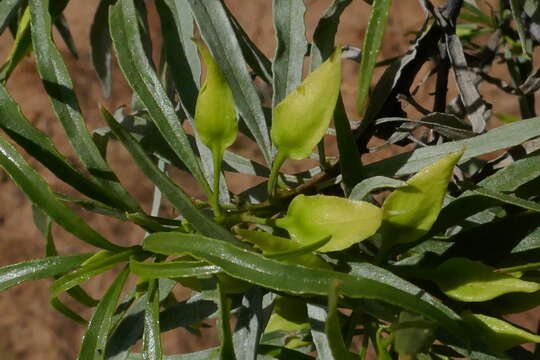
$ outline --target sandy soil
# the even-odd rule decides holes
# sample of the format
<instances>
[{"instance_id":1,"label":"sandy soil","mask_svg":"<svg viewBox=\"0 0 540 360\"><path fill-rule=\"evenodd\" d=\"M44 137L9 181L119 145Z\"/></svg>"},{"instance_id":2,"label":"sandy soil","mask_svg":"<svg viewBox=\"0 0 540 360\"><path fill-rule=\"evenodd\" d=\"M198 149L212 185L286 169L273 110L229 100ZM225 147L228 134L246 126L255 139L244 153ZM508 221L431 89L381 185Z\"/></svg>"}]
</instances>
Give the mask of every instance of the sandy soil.
<instances>
[{"instance_id":1,"label":"sandy soil","mask_svg":"<svg viewBox=\"0 0 540 360\"><path fill-rule=\"evenodd\" d=\"M49 279L20 285L0 294L0 359L7 360L75 359L84 329L55 312L47 303ZM104 126L97 110L97 104L101 102L112 108L129 103L131 92L118 70L114 75L112 98L104 99L89 60L88 31L97 2L71 2L65 13L79 49L80 58L77 62L68 53L63 43L58 42L73 77L77 94L90 129ZM45 243L31 221L31 207L29 202L2 171L1 175L0 210L0 266L42 256ZM8 85L11 94L21 105L23 111L30 121L50 135L61 150L75 161L74 153L64 139L63 132L52 111L36 73L33 57L28 57L16 70ZM227 2L247 32L268 56L272 56L275 42L271 19L271 0L228 0ZM394 2L380 59L402 54L407 48L412 36L402 35L419 28L423 18L418 2L413 0ZM140 173L123 149L116 144L112 144L109 153L110 162L125 186L147 209L150 205L152 196L152 186ZM338 37L338 43L361 46L370 8L362 1L357 0L349 7L342 21ZM93 214L83 213L84 217L93 226L113 241L126 244L140 243L143 233L138 228ZM216 343L215 334L206 334L203 339L196 339L181 329L166 335L166 353L191 351L207 344ZM353 111L353 99L358 65L347 61L344 65L344 90L351 119L359 120ZM312 36L315 24L330 2L329 0L306 0L309 7L306 17L308 39ZM61 253L89 250L84 244L59 229L55 229L55 236ZM110 282L111 276L103 276L84 285L90 293L99 296ZM32 161L49 182L55 190L74 193L68 188L36 162ZM0 59L6 58L12 39L6 34L0 38ZM505 100L496 102L496 111L515 112L514 103ZM232 186L238 190L247 186L246 179L230 177L237 183ZM496 90L486 87L488 98L493 99L497 94ZM193 182L180 178L182 185L192 188ZM153 30L159 30L158 23L153 16L151 21ZM419 101L427 100L428 93L420 93ZM534 327L536 323L532 318L528 325Z\"/></svg>"}]
</instances>

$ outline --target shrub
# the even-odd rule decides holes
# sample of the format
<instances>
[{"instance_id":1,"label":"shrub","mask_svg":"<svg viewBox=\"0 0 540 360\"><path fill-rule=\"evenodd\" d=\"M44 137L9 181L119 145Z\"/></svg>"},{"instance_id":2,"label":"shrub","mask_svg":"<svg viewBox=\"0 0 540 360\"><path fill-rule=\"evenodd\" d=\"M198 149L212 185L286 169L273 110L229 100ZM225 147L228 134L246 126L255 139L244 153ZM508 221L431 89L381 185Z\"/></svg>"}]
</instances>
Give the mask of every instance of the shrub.
<instances>
[{"instance_id":1,"label":"shrub","mask_svg":"<svg viewBox=\"0 0 540 360\"><path fill-rule=\"evenodd\" d=\"M540 87L539 72L532 69L533 48L539 42L540 7L535 0L502 2L488 14L469 1L449 0L441 8L421 0L427 20L405 55L376 63L391 0L374 0L361 56L356 105L361 121L351 128L340 91L342 61L358 60L359 49L334 44L340 17L352 0L335 0L321 18L309 44L305 37L303 1L274 0L274 23L277 35L277 51L270 61L250 39L220 0L156 0L155 5L161 22L162 38L159 66L154 65L144 2L131 0L100 1L92 29L92 59L105 92L110 92L112 48L124 76L134 92L130 112L100 109L108 128L100 130L100 142L87 130L69 74L51 35L51 26L57 26L68 45L72 43L62 13L68 1L0 1L0 30L17 29L12 51L0 74L5 82L23 57L32 52L45 90L71 144L86 170L82 172L57 150L53 142L26 119L4 86L0 86L0 125L6 134L0 138L0 165L35 205L35 222L46 238L46 257L0 268L0 291L29 280L52 278L50 303L58 311L87 327L78 359L194 359L219 358L336 359L365 358L370 345L381 359L532 358L533 354L519 345L540 341L540 337L503 319L504 315L530 310L540 303L538 252L540 248L539 155L540 118L535 118L534 93ZM127 192L107 163L107 141L119 141L158 191L150 214ZM163 355L159 333L179 326L193 330L207 319L217 319L220 346L179 357ZM72 205L128 222L148 232L139 245L124 248L90 227ZM523 120L508 114L493 114L505 124L495 128L491 109L478 89L482 81L497 85L505 96L516 96ZM435 64L428 76L437 76L433 107L415 103L412 85L423 64ZM56 225L100 250L94 253L57 254L51 226ZM75 197L54 192L7 137L83 196ZM81 284L119 265L123 267L98 301L88 295ZM169 166L191 173L206 195L204 199L193 198L166 174ZM230 192L222 170L263 177L265 181L237 195ZM405 149L395 156L382 151L378 161L368 164L363 155L380 149L367 146L373 136ZM262 157L247 158L230 150L239 132L257 144ZM280 171L286 161L316 158L320 164L304 172L287 174ZM94 312L89 322L61 301L64 292ZM273 88L272 108L262 106L253 78ZM496 60L507 65L511 84L487 74ZM166 219L159 212L162 194L181 216ZM324 135L335 137L339 158L326 157ZM191 289L191 299L178 302L171 291L179 285ZM446 93L452 71L459 96L452 101ZM386 66L384 73L370 92L374 66ZM404 103L424 114L417 119L407 119ZM200 87L199 53L206 67L205 83ZM128 276L137 277L137 286L126 293ZM302 80L303 64L307 56L310 73ZM129 352L142 337L141 353ZM193 38L195 21L202 40ZM501 154L488 160L481 156L496 152ZM360 354L350 351L357 344Z\"/></svg>"}]
</instances>

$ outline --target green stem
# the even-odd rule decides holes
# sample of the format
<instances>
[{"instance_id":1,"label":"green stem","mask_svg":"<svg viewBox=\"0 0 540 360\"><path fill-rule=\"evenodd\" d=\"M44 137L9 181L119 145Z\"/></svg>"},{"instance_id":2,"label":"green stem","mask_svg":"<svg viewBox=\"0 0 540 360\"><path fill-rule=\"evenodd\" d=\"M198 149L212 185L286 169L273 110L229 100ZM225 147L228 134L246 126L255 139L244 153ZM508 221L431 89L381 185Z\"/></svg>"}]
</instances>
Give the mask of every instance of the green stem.
<instances>
[{"instance_id":1,"label":"green stem","mask_svg":"<svg viewBox=\"0 0 540 360\"><path fill-rule=\"evenodd\" d=\"M540 269L540 262L536 262L538 263L533 263L522 265L504 268L500 268L496 270L496 272L507 273L522 271L530 271Z\"/></svg>"},{"instance_id":2,"label":"green stem","mask_svg":"<svg viewBox=\"0 0 540 360\"><path fill-rule=\"evenodd\" d=\"M279 171L287 157L282 153L278 151L278 152L273 162L270 177L268 183L268 187L267 189L269 198L271 202L274 202L276 198L277 185L277 181L279 176Z\"/></svg>"},{"instance_id":3,"label":"green stem","mask_svg":"<svg viewBox=\"0 0 540 360\"><path fill-rule=\"evenodd\" d=\"M211 193L211 197L210 202L215 214L217 220L220 221L223 217L223 212L220 206L219 201L219 189L222 159L223 155L223 151L219 149L212 149L213 167L213 192Z\"/></svg>"}]
</instances>

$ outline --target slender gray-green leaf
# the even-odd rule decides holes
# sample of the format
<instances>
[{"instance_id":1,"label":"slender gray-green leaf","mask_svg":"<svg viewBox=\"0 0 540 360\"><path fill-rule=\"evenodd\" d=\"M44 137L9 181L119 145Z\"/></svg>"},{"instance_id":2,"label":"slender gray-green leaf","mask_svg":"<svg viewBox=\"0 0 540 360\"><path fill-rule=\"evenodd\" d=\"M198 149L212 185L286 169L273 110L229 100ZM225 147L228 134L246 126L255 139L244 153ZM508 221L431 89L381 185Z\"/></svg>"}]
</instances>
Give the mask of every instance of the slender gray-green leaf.
<instances>
[{"instance_id":1,"label":"slender gray-green leaf","mask_svg":"<svg viewBox=\"0 0 540 360\"><path fill-rule=\"evenodd\" d=\"M0 3L0 34L2 34L16 14L23 0L2 0Z\"/></svg>"},{"instance_id":2,"label":"slender gray-green leaf","mask_svg":"<svg viewBox=\"0 0 540 360\"><path fill-rule=\"evenodd\" d=\"M177 261L154 263L141 262L131 259L130 262L130 268L131 272L140 277L149 279L168 278L190 277L207 276L221 272L220 268L202 261Z\"/></svg>"},{"instance_id":3,"label":"slender gray-green leaf","mask_svg":"<svg viewBox=\"0 0 540 360\"><path fill-rule=\"evenodd\" d=\"M143 172L162 192L198 232L207 236L211 236L239 244L240 242L229 232L211 219L194 206L188 195L170 179L167 175L160 171L156 164L148 157L138 142L103 108L102 113L110 128L117 137L124 145Z\"/></svg>"},{"instance_id":4,"label":"slender gray-green leaf","mask_svg":"<svg viewBox=\"0 0 540 360\"><path fill-rule=\"evenodd\" d=\"M56 18L54 22L54 26L55 26L67 47L75 59L79 59L79 56L74 39L66 19L63 14L59 14Z\"/></svg>"},{"instance_id":5,"label":"slender gray-green leaf","mask_svg":"<svg viewBox=\"0 0 540 360\"><path fill-rule=\"evenodd\" d=\"M414 173L426 166L436 161L449 153L458 151L465 146L465 152L459 161L462 163L477 156L518 145L526 141L535 137L540 136L540 118L531 118L492 129L486 133L472 138L446 143L440 145L424 147L413 151L400 154L387 159L376 162L365 167L368 176L375 176L379 175L386 176L399 176Z\"/></svg>"},{"instance_id":6,"label":"slender gray-green leaf","mask_svg":"<svg viewBox=\"0 0 540 360\"><path fill-rule=\"evenodd\" d=\"M36 56L38 71L48 94L54 110L62 124L68 138L76 152L91 174L120 201L124 204L124 209L134 211L140 210L138 205L122 186L103 158L86 127L77 98L73 89L73 85L66 66L52 39L51 28L51 16L48 10L49 0L30 0L29 5L31 16L31 29L33 46Z\"/></svg>"},{"instance_id":7,"label":"slender gray-green leaf","mask_svg":"<svg viewBox=\"0 0 540 360\"><path fill-rule=\"evenodd\" d=\"M396 117L394 117L377 119L376 124L381 124L389 122L401 122L413 125L409 130L412 131L417 127L415 125L422 125L432 129L444 136L452 140L459 140L469 138L475 136L476 134L459 123L455 121L457 118L456 116L443 113L432 113L423 117L419 120L414 120ZM410 133L408 132L403 136L406 136Z\"/></svg>"},{"instance_id":8,"label":"slender gray-green leaf","mask_svg":"<svg viewBox=\"0 0 540 360\"><path fill-rule=\"evenodd\" d=\"M265 118L258 95L248 72L246 62L242 55L241 49L221 0L208 0L204 1L188 0L202 35L231 87L236 104L243 119L259 145L267 164L272 164L272 152L268 130Z\"/></svg>"},{"instance_id":9,"label":"slender gray-green leaf","mask_svg":"<svg viewBox=\"0 0 540 360\"><path fill-rule=\"evenodd\" d=\"M150 280L148 286L145 312L144 319L143 346L143 354L144 360L162 360L163 356L160 335L160 331L159 312L160 308L159 295L159 288L157 280Z\"/></svg>"},{"instance_id":10,"label":"slender gray-green leaf","mask_svg":"<svg viewBox=\"0 0 540 360\"><path fill-rule=\"evenodd\" d=\"M494 174L490 176L478 183L479 186L493 190L503 192L510 191L514 191L519 187L539 177L540 177L540 152L535 152L524 158L519 160L504 168L499 170Z\"/></svg>"},{"instance_id":11,"label":"slender gray-green leaf","mask_svg":"<svg viewBox=\"0 0 540 360\"><path fill-rule=\"evenodd\" d=\"M168 64L171 69L171 75L179 95L180 104L187 115L193 118L195 113L195 106L199 89L199 80L201 72L200 67L200 61L197 52L196 46L191 39L193 35L194 20L186 0L157 0L156 5L160 19L164 46Z\"/></svg>"},{"instance_id":12,"label":"slender gray-green leaf","mask_svg":"<svg viewBox=\"0 0 540 360\"><path fill-rule=\"evenodd\" d=\"M373 70L375 66L382 41L388 18L389 11L391 4L391 0L374 0L372 3L372 9L364 38L361 61L359 71L359 76L357 94L357 110L359 114L363 114L371 83Z\"/></svg>"},{"instance_id":13,"label":"slender gray-green leaf","mask_svg":"<svg viewBox=\"0 0 540 360\"><path fill-rule=\"evenodd\" d=\"M125 268L110 286L98 305L95 312L90 321L86 333L83 338L81 348L77 360L96 360L103 359L105 355L105 348L111 327L113 315L115 311L122 290L129 274L129 270Z\"/></svg>"},{"instance_id":14,"label":"slender gray-green leaf","mask_svg":"<svg viewBox=\"0 0 540 360\"><path fill-rule=\"evenodd\" d=\"M438 323L456 338L466 342L459 316L449 311L443 311L438 307L404 291L383 282L385 279L373 280L365 277L355 276L333 271L306 268L302 266L282 263L265 257L227 242L213 239L198 235L174 233L155 233L145 239L144 246L146 250L168 255L176 255L189 253L196 257L221 267L226 274L265 287L294 294L327 295L331 282L338 280L342 282L340 290L343 295L353 298L377 299L421 314Z\"/></svg>"},{"instance_id":15,"label":"slender gray-green leaf","mask_svg":"<svg viewBox=\"0 0 540 360\"><path fill-rule=\"evenodd\" d=\"M118 61L127 81L137 94L147 109L152 119L165 139L177 155L181 159L205 190L209 193L209 187L200 167L199 162L192 149L181 123L176 114L173 106L152 66L149 62L145 54L137 21L137 14L133 0L121 0L111 8L109 19L111 34Z\"/></svg>"},{"instance_id":16,"label":"slender gray-green leaf","mask_svg":"<svg viewBox=\"0 0 540 360\"><path fill-rule=\"evenodd\" d=\"M31 155L39 161L60 179L87 196L100 201L104 203L122 209L126 209L123 204L100 184L80 173L57 149L49 137L32 125L22 113L19 107L10 96L4 86L0 84L0 127L15 141Z\"/></svg>"},{"instance_id":17,"label":"slender gray-green leaf","mask_svg":"<svg viewBox=\"0 0 540 360\"><path fill-rule=\"evenodd\" d=\"M514 205L520 207L524 209L533 211L540 212L540 204L536 202L523 199L518 197L514 195L506 194L493 190L485 188L479 186L470 191L471 194L478 194L487 197L495 199L503 203Z\"/></svg>"},{"instance_id":18,"label":"slender gray-green leaf","mask_svg":"<svg viewBox=\"0 0 540 360\"><path fill-rule=\"evenodd\" d=\"M111 269L116 265L123 262L127 262L131 256L140 251L140 247L133 247L123 251L115 253L103 252L96 255L97 259L92 259L91 263L86 263L78 269L63 276L53 282L50 287L51 293L51 298L53 298L81 283L88 280L93 277Z\"/></svg>"},{"instance_id":19,"label":"slender gray-green leaf","mask_svg":"<svg viewBox=\"0 0 540 360\"><path fill-rule=\"evenodd\" d=\"M0 136L0 166L4 169L17 185L29 198L34 203L62 227L66 230L87 243L100 248L112 250L120 249L121 247L111 243L101 235L94 230L80 217L58 199L53 193L48 185L43 179L24 159L10 143Z\"/></svg>"},{"instance_id":20,"label":"slender gray-green leaf","mask_svg":"<svg viewBox=\"0 0 540 360\"><path fill-rule=\"evenodd\" d=\"M77 267L91 256L91 254L75 254L77 255L53 256L42 259L32 260L6 266L0 268L0 292L28 280L36 280L55 276L55 275L67 272Z\"/></svg>"},{"instance_id":21,"label":"slender gray-green leaf","mask_svg":"<svg viewBox=\"0 0 540 360\"><path fill-rule=\"evenodd\" d=\"M112 72L112 63L111 42L111 38L108 25L108 19L109 7L115 3L115 0L101 0L96 10L90 30L91 59L95 71L100 81L103 92L107 98L111 92Z\"/></svg>"},{"instance_id":22,"label":"slender gray-green leaf","mask_svg":"<svg viewBox=\"0 0 540 360\"><path fill-rule=\"evenodd\" d=\"M348 197L353 200L363 200L369 193L373 191L378 190L389 188L397 188L406 185L406 182L399 180L387 177L381 176L375 176L364 180L355 186Z\"/></svg>"},{"instance_id":23,"label":"slender gray-green leaf","mask_svg":"<svg viewBox=\"0 0 540 360\"><path fill-rule=\"evenodd\" d=\"M301 83L304 58L307 48L307 42L305 32L304 16L306 11L304 0L273 0L273 18L277 44L272 66L273 78L273 105L274 107L282 101L288 93L295 89Z\"/></svg>"},{"instance_id":24,"label":"slender gray-green leaf","mask_svg":"<svg viewBox=\"0 0 540 360\"><path fill-rule=\"evenodd\" d=\"M272 63L252 41L229 9L225 6L229 19L234 30L240 46L242 50L242 53L247 63L251 68L255 74L269 84L272 82Z\"/></svg>"}]
</instances>

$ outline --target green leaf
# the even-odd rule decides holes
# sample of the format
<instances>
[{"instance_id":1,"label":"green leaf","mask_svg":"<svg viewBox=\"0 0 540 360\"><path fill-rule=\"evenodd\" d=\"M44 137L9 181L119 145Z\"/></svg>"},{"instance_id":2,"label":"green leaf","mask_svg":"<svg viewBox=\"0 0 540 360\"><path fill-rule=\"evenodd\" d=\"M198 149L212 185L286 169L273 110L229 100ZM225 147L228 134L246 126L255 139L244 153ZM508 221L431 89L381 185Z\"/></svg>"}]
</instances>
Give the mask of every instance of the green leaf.
<instances>
[{"instance_id":1,"label":"green leaf","mask_svg":"<svg viewBox=\"0 0 540 360\"><path fill-rule=\"evenodd\" d=\"M339 318L338 303L338 292L340 284L338 280L330 285L330 288L328 298L328 314L325 325L325 333L328 340L328 344L335 359L352 360L357 358L356 355L350 352L345 344L343 337Z\"/></svg>"},{"instance_id":2,"label":"green leaf","mask_svg":"<svg viewBox=\"0 0 540 360\"><path fill-rule=\"evenodd\" d=\"M458 163L463 163L477 156L518 145L528 140L536 137L540 135L540 117L528 119L498 127L491 130L484 134L467 139L445 143L440 145L423 147L410 152L406 152L365 166L366 177L377 176L400 176L414 173L426 166L446 156L450 153L459 151L465 148L465 152Z\"/></svg>"},{"instance_id":3,"label":"green leaf","mask_svg":"<svg viewBox=\"0 0 540 360\"><path fill-rule=\"evenodd\" d=\"M307 313L306 304L304 300L300 298L287 296L279 296L274 300L273 312L265 329L265 333L269 333L278 331L287 332L292 332L304 329L309 328L309 321ZM290 344L291 338L287 338L285 345L291 348Z\"/></svg>"},{"instance_id":4,"label":"green leaf","mask_svg":"<svg viewBox=\"0 0 540 360\"><path fill-rule=\"evenodd\" d=\"M5 62L0 69L0 80L5 83L9 78L17 66L32 50L32 44L30 34L30 12L28 7L25 7L24 11L18 23L17 30L15 37L15 40L8 56Z\"/></svg>"},{"instance_id":5,"label":"green leaf","mask_svg":"<svg viewBox=\"0 0 540 360\"><path fill-rule=\"evenodd\" d=\"M41 177L22 157L13 146L0 136L0 165L9 175L17 185L29 198L35 204L63 228L83 241L96 247L110 250L121 249L121 247L111 243L85 223L84 220L77 215L69 208L56 198L48 185Z\"/></svg>"},{"instance_id":6,"label":"green leaf","mask_svg":"<svg viewBox=\"0 0 540 360\"><path fill-rule=\"evenodd\" d=\"M31 20L32 39L36 56L37 68L55 112L65 130L67 136L76 152L89 171L102 186L123 205L122 210L138 211L139 207L135 201L122 186L103 158L86 127L85 121L82 115L67 68L61 56L52 39L51 26L51 16L48 10L49 0L30 0L29 5Z\"/></svg>"},{"instance_id":7,"label":"green leaf","mask_svg":"<svg viewBox=\"0 0 540 360\"><path fill-rule=\"evenodd\" d=\"M480 262L474 261L464 258L453 258L448 260L435 269L428 278L433 279L445 294L455 300L466 302L477 302L488 301L506 293L519 292L533 293L540 290L540 284L533 282L520 280L512 276L497 272L493 267L485 265Z\"/></svg>"},{"instance_id":8,"label":"green leaf","mask_svg":"<svg viewBox=\"0 0 540 360\"><path fill-rule=\"evenodd\" d=\"M195 124L197 133L201 138L202 142L211 149L214 154L222 155L225 149L232 145L237 137L238 129L236 118L236 114L234 101L231 90L224 76L219 69L215 60L204 43L199 40L194 39L207 68L206 79L198 96L195 115Z\"/></svg>"},{"instance_id":9,"label":"green leaf","mask_svg":"<svg viewBox=\"0 0 540 360\"><path fill-rule=\"evenodd\" d=\"M259 145L267 164L272 162L272 152L266 122L258 94L251 80L242 51L230 22L224 6L220 0L208 0L204 1L194 0L188 0L195 19L199 25L199 29L227 80L231 89L240 114Z\"/></svg>"},{"instance_id":10,"label":"green leaf","mask_svg":"<svg viewBox=\"0 0 540 360\"><path fill-rule=\"evenodd\" d=\"M115 207L124 208L121 202L101 185L93 180L86 177L73 166L58 150L48 136L32 125L22 113L19 106L12 99L4 86L0 85L0 126L6 133L32 156L50 170L58 178L89 197Z\"/></svg>"},{"instance_id":11,"label":"green leaf","mask_svg":"<svg viewBox=\"0 0 540 360\"><path fill-rule=\"evenodd\" d=\"M89 263L88 262L78 269L63 276L52 283L50 287L51 293L51 298L57 297L62 293L87 280L113 268L116 265L122 262L127 262L131 256L141 251L140 247L133 247L117 253L111 253L107 252L99 253L99 258Z\"/></svg>"},{"instance_id":12,"label":"green leaf","mask_svg":"<svg viewBox=\"0 0 540 360\"><path fill-rule=\"evenodd\" d=\"M303 0L273 0L273 18L277 44L272 66L273 78L273 104L274 108L278 104L292 91L300 84L303 70L304 57L307 50L307 43L305 32L304 16L306 11L306 7Z\"/></svg>"},{"instance_id":13,"label":"green leaf","mask_svg":"<svg viewBox=\"0 0 540 360\"><path fill-rule=\"evenodd\" d=\"M265 256L275 258L275 254L289 254L284 258L279 259L285 263L298 264L308 267L327 269L331 268L327 263L314 254L310 253L313 250L319 249L322 245L317 241L314 243L319 243L316 249L309 249L306 251L306 244L293 239L288 239L270 234L262 231L254 231L242 229L238 229L237 233L246 240L260 248ZM322 240L328 241L328 239L326 238ZM312 245L309 242L307 246ZM297 251L303 251L300 253Z\"/></svg>"},{"instance_id":14,"label":"green leaf","mask_svg":"<svg viewBox=\"0 0 540 360\"><path fill-rule=\"evenodd\" d=\"M107 98L111 95L112 78L112 69L111 38L108 25L109 7L114 4L115 0L100 0L99 4L94 15L92 24L90 30L90 36L91 56L92 64L100 81L103 92Z\"/></svg>"},{"instance_id":15,"label":"green leaf","mask_svg":"<svg viewBox=\"0 0 540 360\"><path fill-rule=\"evenodd\" d=\"M516 161L504 168L499 170L494 174L486 178L478 183L479 186L496 191L503 192L515 191L519 187L539 177L540 177L540 166L537 165L540 161L540 152L535 152L522 159Z\"/></svg>"},{"instance_id":16,"label":"green leaf","mask_svg":"<svg viewBox=\"0 0 540 360\"><path fill-rule=\"evenodd\" d=\"M1 35L8 26L10 22L16 14L21 5L22 0L4 0L0 2L0 33Z\"/></svg>"},{"instance_id":17,"label":"green leaf","mask_svg":"<svg viewBox=\"0 0 540 360\"><path fill-rule=\"evenodd\" d=\"M329 344L329 340L325 332L325 326L328 316L328 312L326 306L319 304L311 303L307 303L307 309L311 327L311 334L317 353L318 358L329 360L339 360L334 358L331 348Z\"/></svg>"},{"instance_id":18,"label":"green leaf","mask_svg":"<svg viewBox=\"0 0 540 360\"><path fill-rule=\"evenodd\" d=\"M364 180L358 184L352 189L349 199L354 200L363 200L367 195L373 191L377 190L381 190L387 188L397 188L402 187L407 185L407 183L403 181L390 178L382 176L375 176Z\"/></svg>"},{"instance_id":19,"label":"green leaf","mask_svg":"<svg viewBox=\"0 0 540 360\"><path fill-rule=\"evenodd\" d=\"M195 108L201 71L200 63L196 46L192 40L194 27L193 16L188 9L188 4L186 0L158 0L156 3L161 24L161 31L163 38L167 63L170 68L171 76L175 86L180 96L179 100L181 105L188 117L194 118L195 114Z\"/></svg>"},{"instance_id":20,"label":"green leaf","mask_svg":"<svg viewBox=\"0 0 540 360\"><path fill-rule=\"evenodd\" d=\"M199 162L192 149L181 123L176 114L173 106L161 84L159 78L146 57L140 34L135 6L132 0L121 0L111 8L109 21L111 34L118 61L127 81L137 94L147 109L152 119L167 142L176 154L184 163L206 192L210 193L208 184L201 170Z\"/></svg>"},{"instance_id":21,"label":"green leaf","mask_svg":"<svg viewBox=\"0 0 540 360\"><path fill-rule=\"evenodd\" d=\"M385 200L382 207L384 214L380 232L383 238L382 252L385 252L396 244L413 242L428 232L438 216L442 206L447 187L452 175L454 167L463 153L463 148L461 152L452 153L435 163L424 168L407 181L407 186L398 188L391 193Z\"/></svg>"},{"instance_id":22,"label":"green leaf","mask_svg":"<svg viewBox=\"0 0 540 360\"><path fill-rule=\"evenodd\" d=\"M143 348L143 356L145 360L162 360L163 355L162 352L160 334L159 311L160 308L158 280L151 280L148 286L145 312L144 319Z\"/></svg>"},{"instance_id":23,"label":"green leaf","mask_svg":"<svg viewBox=\"0 0 540 360\"><path fill-rule=\"evenodd\" d=\"M341 48L338 48L330 58L308 76L294 91L289 94L274 108L271 132L271 138L278 151L276 163L282 162L287 158L299 160L308 157L317 143L322 139L331 121L339 94L341 82Z\"/></svg>"},{"instance_id":24,"label":"green leaf","mask_svg":"<svg viewBox=\"0 0 540 360\"><path fill-rule=\"evenodd\" d=\"M105 354L105 348L112 323L112 318L122 290L129 274L129 270L125 268L110 286L98 305L95 312L90 321L86 333L83 338L81 348L77 360L96 360L103 359Z\"/></svg>"},{"instance_id":25,"label":"green leaf","mask_svg":"<svg viewBox=\"0 0 540 360\"><path fill-rule=\"evenodd\" d=\"M112 116L106 109L102 108L102 114L113 132L123 144L144 173L162 192L189 222L198 231L202 234L237 243L241 243L232 234L215 222L194 206L189 197L165 174L156 165L145 153L140 145Z\"/></svg>"},{"instance_id":26,"label":"green leaf","mask_svg":"<svg viewBox=\"0 0 540 360\"><path fill-rule=\"evenodd\" d=\"M55 276L55 275L67 272L77 267L83 262L91 256L91 254L75 254L77 255L56 256L52 256L42 259L32 260L6 266L0 268L0 291L3 291L11 287L19 284L25 281L32 280L36 280Z\"/></svg>"},{"instance_id":27,"label":"green leaf","mask_svg":"<svg viewBox=\"0 0 540 360\"><path fill-rule=\"evenodd\" d=\"M310 196L298 195L291 201L286 217L276 220L276 225L286 229L294 240L304 244L319 240L328 236L333 236L330 241L317 251L324 252L343 250L371 236L380 228L383 213L381 209L367 202L355 201L338 197L321 195Z\"/></svg>"},{"instance_id":28,"label":"green leaf","mask_svg":"<svg viewBox=\"0 0 540 360\"><path fill-rule=\"evenodd\" d=\"M359 75L357 95L357 110L359 114L363 114L371 83L373 70L375 66L382 41L388 18L389 11L392 0L374 0L372 4L372 9L364 38L361 62L359 70Z\"/></svg>"},{"instance_id":29,"label":"green leaf","mask_svg":"<svg viewBox=\"0 0 540 360\"><path fill-rule=\"evenodd\" d=\"M331 283L336 280L340 280L342 284L340 291L345 297L377 299L423 315L427 318L436 322L456 338L466 343L467 341L457 315L446 312L414 295L378 281L359 276L354 276L337 272L308 268L302 266L286 264L269 259L263 256L223 241L192 234L168 233L155 233L146 238L144 242L144 249L166 255L178 255L187 253L221 267L223 271L231 276L268 288L293 294L327 295Z\"/></svg>"},{"instance_id":30,"label":"green leaf","mask_svg":"<svg viewBox=\"0 0 540 360\"><path fill-rule=\"evenodd\" d=\"M207 276L221 272L220 268L202 261L188 261L182 260L169 262L151 263L137 261L132 258L130 261L130 271L139 277L147 279L170 278L201 276Z\"/></svg>"},{"instance_id":31,"label":"green leaf","mask_svg":"<svg viewBox=\"0 0 540 360\"><path fill-rule=\"evenodd\" d=\"M468 313L463 315L463 320L471 327L475 334L484 339L486 344L496 351L502 352L518 345L531 342L540 343L540 337L529 332L521 329L503 320L481 314L476 314Z\"/></svg>"}]
</instances>

